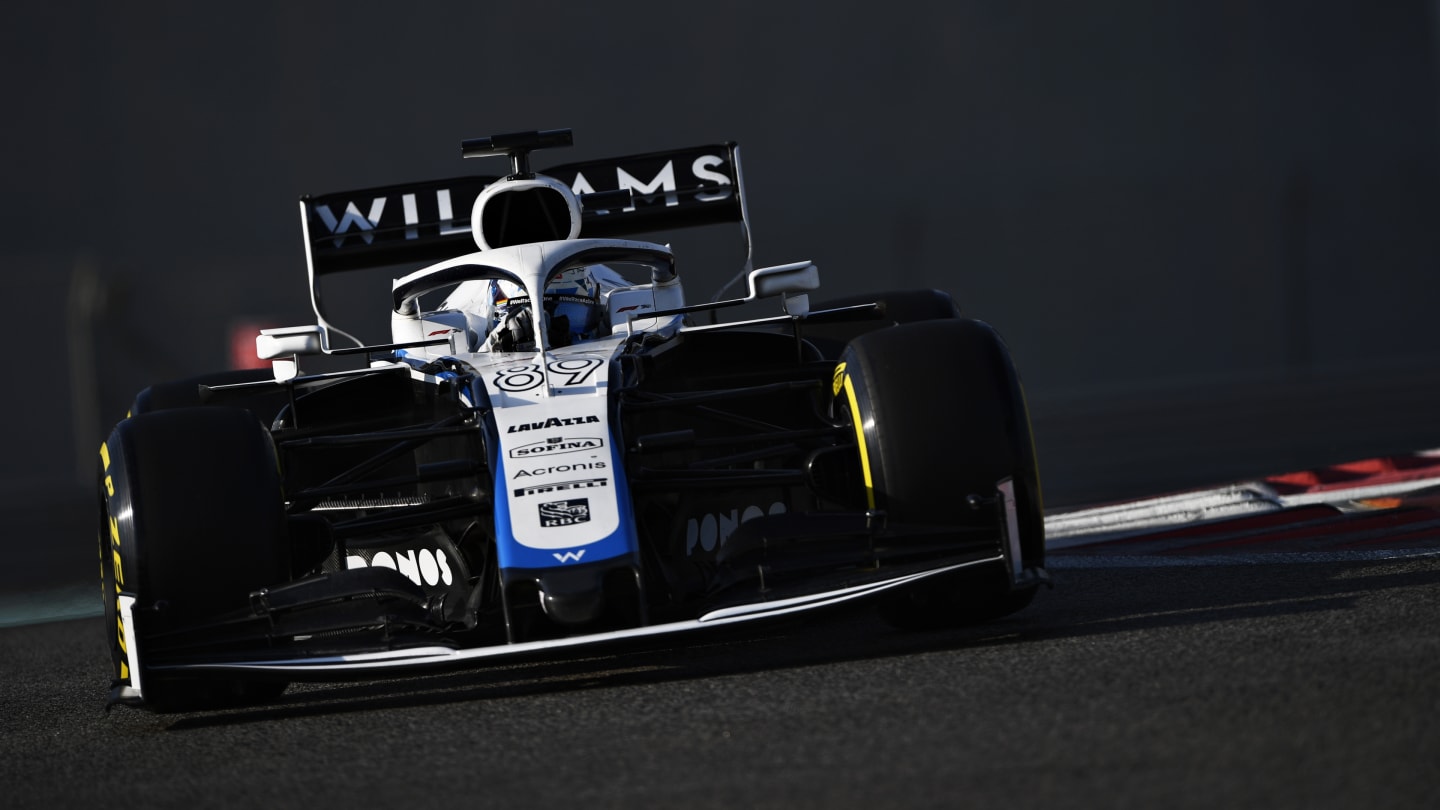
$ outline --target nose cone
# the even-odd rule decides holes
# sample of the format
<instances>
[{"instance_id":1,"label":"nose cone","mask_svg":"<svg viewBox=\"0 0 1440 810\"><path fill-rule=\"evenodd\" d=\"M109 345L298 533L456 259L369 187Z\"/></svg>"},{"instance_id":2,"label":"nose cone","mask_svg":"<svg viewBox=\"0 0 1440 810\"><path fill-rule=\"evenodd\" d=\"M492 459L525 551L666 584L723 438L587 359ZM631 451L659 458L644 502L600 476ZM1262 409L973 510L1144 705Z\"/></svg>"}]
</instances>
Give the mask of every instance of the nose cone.
<instances>
[{"instance_id":1,"label":"nose cone","mask_svg":"<svg viewBox=\"0 0 1440 810\"><path fill-rule=\"evenodd\" d=\"M638 570L631 559L620 558L589 565L575 565L538 572L533 581L538 588L540 605L547 619L559 627L589 629L637 626L644 623L643 595L639 586Z\"/></svg>"},{"instance_id":2,"label":"nose cone","mask_svg":"<svg viewBox=\"0 0 1440 810\"><path fill-rule=\"evenodd\" d=\"M573 626L588 624L601 616L605 604L604 589L598 586L580 591L558 593L544 590L541 595L542 608L549 619L561 625Z\"/></svg>"},{"instance_id":3,"label":"nose cone","mask_svg":"<svg viewBox=\"0 0 1440 810\"><path fill-rule=\"evenodd\" d=\"M590 623L600 617L605 605L605 577L611 566L582 565L546 570L537 577L536 584L539 589L541 606L547 618L556 623L565 626L576 626Z\"/></svg>"}]
</instances>

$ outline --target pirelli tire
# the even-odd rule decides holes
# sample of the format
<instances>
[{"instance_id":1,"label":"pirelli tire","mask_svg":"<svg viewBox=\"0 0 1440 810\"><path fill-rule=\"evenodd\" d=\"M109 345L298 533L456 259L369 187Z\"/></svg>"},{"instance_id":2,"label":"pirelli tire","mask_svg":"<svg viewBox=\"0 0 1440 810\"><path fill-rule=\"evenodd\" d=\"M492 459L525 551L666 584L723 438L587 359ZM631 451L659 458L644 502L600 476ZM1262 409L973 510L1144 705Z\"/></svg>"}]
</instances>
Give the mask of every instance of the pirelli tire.
<instances>
[{"instance_id":1,"label":"pirelli tire","mask_svg":"<svg viewBox=\"0 0 1440 810\"><path fill-rule=\"evenodd\" d=\"M278 696L287 686L281 681L228 678L190 678L150 669L148 655L164 649L167 635L248 604L250 592L290 578L283 496L274 445L267 429L248 410L216 406L165 410L130 417L117 425L101 447L100 522L101 571L106 630L114 667L114 701L141 704L156 711L185 711L256 703ZM122 599L134 599L128 623L120 608Z\"/></svg>"},{"instance_id":2,"label":"pirelli tire","mask_svg":"<svg viewBox=\"0 0 1440 810\"><path fill-rule=\"evenodd\" d=\"M867 494L870 507L884 511L892 523L968 526L994 524L993 511L968 509L966 495L995 496L998 481L1009 477L1013 482L1024 567L1041 567L1044 561L1043 505L1031 427L1023 389L1004 341L992 327L978 320L959 318L905 324L864 334L846 346L836 376L841 409L851 414L869 483ZM1035 586L1013 589L1006 568L996 564L927 580L889 596L881 604L881 615L894 625L907 628L941 627L995 619L1022 609L1034 599Z\"/></svg>"}]
</instances>

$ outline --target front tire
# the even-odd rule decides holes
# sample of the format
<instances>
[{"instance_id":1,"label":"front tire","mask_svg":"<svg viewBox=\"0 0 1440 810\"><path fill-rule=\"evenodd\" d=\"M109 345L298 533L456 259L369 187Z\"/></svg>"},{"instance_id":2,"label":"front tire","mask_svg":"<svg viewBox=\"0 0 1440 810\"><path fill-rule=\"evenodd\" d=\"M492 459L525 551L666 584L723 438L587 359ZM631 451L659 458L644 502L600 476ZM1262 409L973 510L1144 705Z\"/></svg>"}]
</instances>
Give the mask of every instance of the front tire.
<instances>
[{"instance_id":1,"label":"front tire","mask_svg":"<svg viewBox=\"0 0 1440 810\"><path fill-rule=\"evenodd\" d=\"M207 407L166 410L137 415L118 424L101 448L101 566L107 631L114 667L116 694L125 702L139 701L158 711L181 711L250 703L276 696L286 687L282 682L231 678L193 679L149 669L146 656L155 652L156 638L246 605L251 591L290 579L283 495L274 445L268 432L250 412L237 408ZM134 599L129 628L120 608L121 599Z\"/></svg>"},{"instance_id":2,"label":"front tire","mask_svg":"<svg viewBox=\"0 0 1440 810\"><path fill-rule=\"evenodd\" d=\"M993 496L1000 479L1013 479L1023 567L1040 568L1044 560L1043 505L1028 413L1020 381L1003 340L987 323L958 317L906 324L861 335L846 347L837 375L841 408L850 412L868 474L867 507L884 511L891 522L965 527L986 524L993 519L985 512L971 512L962 503L967 495ZM908 628L939 627L994 619L1022 609L1034 598L1035 586L1013 589L1004 567L989 567L933 577L886 598L881 604L881 615L895 625Z\"/></svg>"}]
</instances>

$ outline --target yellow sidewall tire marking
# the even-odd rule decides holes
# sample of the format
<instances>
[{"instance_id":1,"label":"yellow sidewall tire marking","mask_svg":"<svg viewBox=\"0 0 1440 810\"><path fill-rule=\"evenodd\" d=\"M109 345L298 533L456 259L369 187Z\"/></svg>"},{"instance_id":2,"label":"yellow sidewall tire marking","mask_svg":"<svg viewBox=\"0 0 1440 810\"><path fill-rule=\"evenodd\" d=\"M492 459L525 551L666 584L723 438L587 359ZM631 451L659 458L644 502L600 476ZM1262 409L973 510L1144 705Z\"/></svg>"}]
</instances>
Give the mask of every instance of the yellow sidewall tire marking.
<instances>
[{"instance_id":1,"label":"yellow sidewall tire marking","mask_svg":"<svg viewBox=\"0 0 1440 810\"><path fill-rule=\"evenodd\" d=\"M860 454L862 473L866 491L867 507L873 511L876 507L876 503L872 472L865 436L864 426L861 417L857 398L850 375L845 373L845 364L841 363L837 367L835 374L835 391L837 395L842 387L847 397Z\"/></svg>"}]
</instances>

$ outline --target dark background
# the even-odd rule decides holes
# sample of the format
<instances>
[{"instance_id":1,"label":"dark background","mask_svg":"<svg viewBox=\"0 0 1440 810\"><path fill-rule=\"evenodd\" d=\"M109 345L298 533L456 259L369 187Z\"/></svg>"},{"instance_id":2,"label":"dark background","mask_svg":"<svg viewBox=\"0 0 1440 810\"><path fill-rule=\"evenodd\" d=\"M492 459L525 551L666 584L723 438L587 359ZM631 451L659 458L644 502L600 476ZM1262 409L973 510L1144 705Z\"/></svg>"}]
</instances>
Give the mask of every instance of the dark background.
<instances>
[{"instance_id":1,"label":"dark background","mask_svg":"<svg viewBox=\"0 0 1440 810\"><path fill-rule=\"evenodd\" d=\"M1436 4L1429 2L1037 2L625 3L383 3L111 4L79 1L10 6L0 38L5 75L0 270L10 306L0 508L69 516L86 503L99 439L144 384L226 366L231 332L245 324L289 325L310 322L296 200L298 196L497 169L458 157L461 138L525 129L573 127L576 147L536 158L540 165L732 139L742 144L758 265L813 258L831 294L916 286L940 287L1006 334L1026 380L1051 505L1109 499L1381 453L1440 447L1440 339L1432 314L1439 294L1440 148ZM691 300L706 298L738 265L738 257L686 257Z\"/></svg>"}]
</instances>

